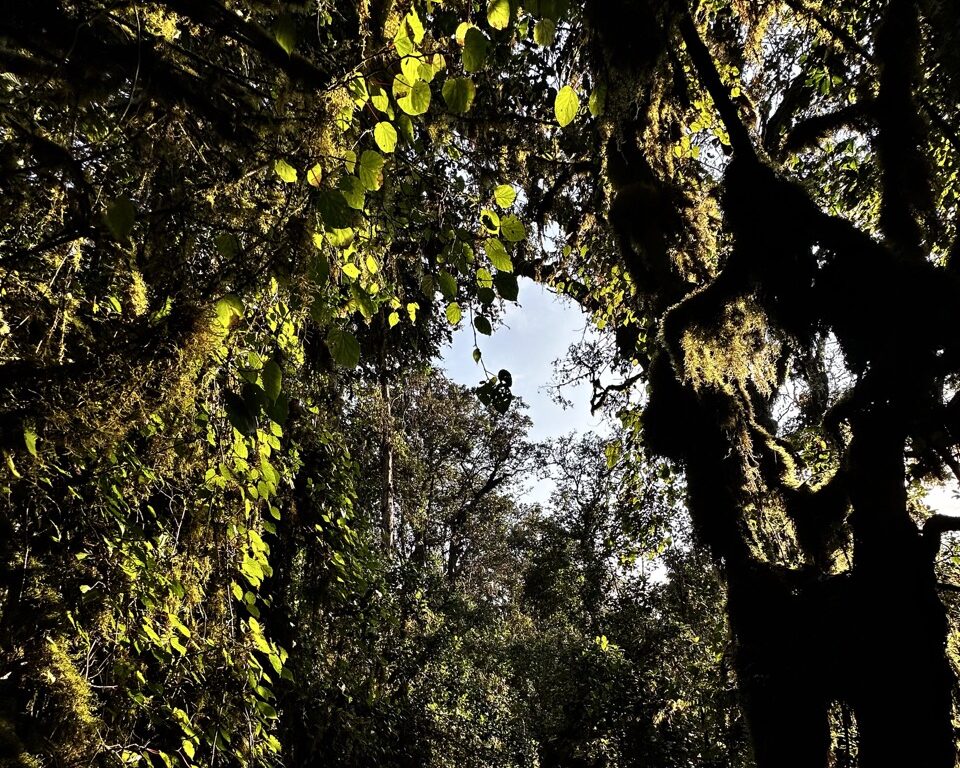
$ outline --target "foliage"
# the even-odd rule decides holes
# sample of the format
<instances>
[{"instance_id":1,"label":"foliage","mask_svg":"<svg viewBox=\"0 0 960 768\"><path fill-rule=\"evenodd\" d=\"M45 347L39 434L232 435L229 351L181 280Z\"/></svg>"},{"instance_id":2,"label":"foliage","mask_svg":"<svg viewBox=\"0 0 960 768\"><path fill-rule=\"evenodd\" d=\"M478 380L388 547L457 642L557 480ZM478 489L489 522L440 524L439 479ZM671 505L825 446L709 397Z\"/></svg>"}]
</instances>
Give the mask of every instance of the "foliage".
<instances>
[{"instance_id":1,"label":"foliage","mask_svg":"<svg viewBox=\"0 0 960 768\"><path fill-rule=\"evenodd\" d=\"M954 753L946 615L937 590L953 571L935 556L953 522L923 509L916 489L957 473L957 397L957 10L937 0L852 3L614 2L547 0L261 3L244 0L40 0L10 8L0 30L0 518L0 741L11 765L561 765L821 765L851 757L853 732L862 766L901 762L947 767ZM518 277L532 277L579 301L600 334L574 351L564 372L594 385L594 406L620 421L612 437L533 446L508 372L483 354L504 307L518 299ZM478 384L471 393L427 370L452 331L473 334ZM520 503L522 479L549 473L557 491L545 509ZM733 648L717 611L726 598Z\"/></svg>"}]
</instances>

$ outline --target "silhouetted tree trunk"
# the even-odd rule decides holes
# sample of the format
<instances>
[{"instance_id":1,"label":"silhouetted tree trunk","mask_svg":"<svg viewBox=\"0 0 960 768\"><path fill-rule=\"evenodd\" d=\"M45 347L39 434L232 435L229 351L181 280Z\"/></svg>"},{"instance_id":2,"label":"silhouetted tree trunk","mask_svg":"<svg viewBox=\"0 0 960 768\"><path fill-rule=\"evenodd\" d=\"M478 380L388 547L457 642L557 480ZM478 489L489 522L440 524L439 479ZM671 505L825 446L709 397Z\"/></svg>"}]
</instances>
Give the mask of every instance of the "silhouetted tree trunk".
<instances>
[{"instance_id":1,"label":"silhouetted tree trunk","mask_svg":"<svg viewBox=\"0 0 960 768\"><path fill-rule=\"evenodd\" d=\"M807 191L758 148L753 128L733 99L709 46L685 4L620 1L588 5L598 63L619 112L608 118L605 164L612 187L609 218L655 337L645 360L650 393L642 427L649 448L684 465L694 530L724 569L728 586L728 614L736 645L735 668L758 768L824 768L830 763L830 707L844 701L855 714L860 768L896 765L953 768L955 757L951 712L952 674L945 655L947 621L935 587L934 561L940 532L921 533L907 506L905 452L908 440L932 442L951 427L943 406L944 375L956 371L960 350L943 329L960 327L960 284L946 270L932 266L919 242L925 180L914 150L923 143L912 93L911 57L918 56L917 8L911 0L891 0L876 37L880 99L873 115L880 138L875 148L883 177L882 243L844 219L825 214ZM776 436L769 395L783 382L753 363L774 358L773 346L802 355L826 332L834 334L856 376L844 400L822 414L816 427L836 445L841 465L828 483L813 488L797 479L788 444ZM690 77L708 92L729 136L732 156L720 179L680 177L668 156L668 125L660 99L687 100ZM715 273L708 268L695 287L676 265L675 252L701 248L691 234L697 223L684 218L711 184L719 187L726 242ZM765 552L760 522L779 515L798 552L791 558ZM852 539L852 566L842 571L832 564L843 534ZM718 372L699 359L698 343L719 350Z\"/></svg>"}]
</instances>

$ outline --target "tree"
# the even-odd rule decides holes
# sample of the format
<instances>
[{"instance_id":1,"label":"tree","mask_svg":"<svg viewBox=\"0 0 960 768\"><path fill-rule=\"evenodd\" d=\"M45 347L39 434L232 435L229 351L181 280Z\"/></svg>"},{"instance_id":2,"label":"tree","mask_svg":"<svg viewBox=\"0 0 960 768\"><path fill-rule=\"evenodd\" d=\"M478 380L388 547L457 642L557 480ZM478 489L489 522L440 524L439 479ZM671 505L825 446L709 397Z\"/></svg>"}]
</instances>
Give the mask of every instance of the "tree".
<instances>
[{"instance_id":1,"label":"tree","mask_svg":"<svg viewBox=\"0 0 960 768\"><path fill-rule=\"evenodd\" d=\"M382 570L369 537L376 528L354 511L365 490L344 447L358 428L338 415L354 393L375 385L386 405L409 373L466 319L483 342L504 303L517 300L517 274L536 277L580 301L613 341L614 384L594 374L597 406L619 409L634 442L683 468L695 538L724 570L741 700L759 765L826 765L832 710L849 712L864 767L894 760L942 767L954 763L946 624L934 563L941 536L956 523L922 510L906 486L958 473L957 318L957 9L943 0L812 3L654 2L284 3L79 1L18 4L0 29L2 93L0 172L2 513L2 740L22 764L44 750L62 765L94 760L267 763L280 751L275 700L300 701L287 664L293 617L319 621L303 635L320 657L340 615L376 592ZM464 484L448 500L444 520L409 526L410 550L434 548L454 585L473 568L466 544L492 537L461 522ZM595 599L606 592L602 552L587 514L580 522L579 558ZM509 414L511 373L490 371L478 345L480 403ZM389 411L375 427L383 479L395 464L396 415ZM384 670L374 643L338 657L369 661L368 693ZM379 498L387 553L401 478ZM391 611L374 606L356 622L370 628ZM468 459L477 447L462 439L450 448ZM487 494L489 520L509 514Z\"/></svg>"},{"instance_id":2,"label":"tree","mask_svg":"<svg viewBox=\"0 0 960 768\"><path fill-rule=\"evenodd\" d=\"M907 501L906 476L937 479L956 462L955 381L956 266L956 68L947 41L957 13L944 3L893 2L828 9L794 1L756 6L623 3L588 5L596 74L608 88L606 168L611 185L610 220L647 321L633 354L645 365L650 397L642 418L648 447L683 464L697 536L723 565L729 593L729 616L737 644L737 676L759 766L826 765L829 746L828 709L837 700L852 707L859 735L859 764L954 765L950 672L944 653L947 627L933 570L941 532L954 523L935 516L920 527L923 511ZM810 392L800 428L787 432L772 418L778 394L792 381ZM824 373L824 352L831 346L842 350L851 385L839 391Z\"/></svg>"}]
</instances>

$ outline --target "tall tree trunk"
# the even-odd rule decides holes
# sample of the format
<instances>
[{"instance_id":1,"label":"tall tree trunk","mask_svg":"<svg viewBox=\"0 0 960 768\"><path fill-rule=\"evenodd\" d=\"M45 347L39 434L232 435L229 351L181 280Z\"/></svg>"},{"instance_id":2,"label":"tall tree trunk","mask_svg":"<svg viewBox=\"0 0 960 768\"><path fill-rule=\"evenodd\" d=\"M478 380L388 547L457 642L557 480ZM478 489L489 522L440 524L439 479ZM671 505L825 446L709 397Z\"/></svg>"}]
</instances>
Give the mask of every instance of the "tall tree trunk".
<instances>
[{"instance_id":1,"label":"tall tree trunk","mask_svg":"<svg viewBox=\"0 0 960 768\"><path fill-rule=\"evenodd\" d=\"M952 675L945 654L947 622L935 588L934 557L908 512L904 451L907 437L941 412L946 340L938 341L941 329L955 324L926 307L955 305L960 288L931 266L918 242L915 217L924 207L908 196L906 178L924 184L910 153L924 145L920 128L897 119L911 113L911 92L918 82L909 66L920 40L913 0L891 1L875 40L880 60L879 154L883 172L883 244L848 221L823 213L820 203L761 151L715 59L718 41L704 36L727 27L697 24L687 3L614 0L587 4L611 103L626 106L608 120L605 168L613 190L608 217L658 340L645 351L650 395L643 417L644 441L652 451L680 462L686 471L689 510L699 538L720 562L728 583L728 614L736 645L735 668L758 768L826 768L830 759L829 711L834 702L847 703L857 719L860 768L894 765L953 768L955 756L951 718ZM778 365L788 358L781 351L803 352L829 331L837 339L858 377L839 420L851 424L852 442L835 438L842 463L834 495L802 485L775 434L766 397L780 385L783 374L765 372L761 347L781 343ZM683 238L691 226L670 217L670 206L686 195L692 209L703 190L660 157L669 146L661 137L685 130L663 115L660 86L687 82L689 72L711 96L734 156L718 186L729 248L717 248L723 260L715 275L708 270L694 290L677 267L676 256L697 245ZM853 567L837 575L831 557L838 545L823 537L821 551L800 536L801 501L814 534L828 538L831 526L853 533ZM782 538L794 537L805 564L764 553L758 522L785 513ZM761 330L751 338L723 315L738 302L753 302L753 321ZM702 363L696 344L726 349L732 360ZM810 422L831 440L834 431L823 414ZM891 316L891 302L902 301L912 309ZM678 36L684 42L684 62L677 63ZM918 441L934 442L935 431L928 428Z\"/></svg>"},{"instance_id":2,"label":"tall tree trunk","mask_svg":"<svg viewBox=\"0 0 960 768\"><path fill-rule=\"evenodd\" d=\"M874 418L858 425L850 451L850 490L854 536L854 600L850 609L856 620L850 640L854 667L850 701L856 715L859 734L859 764L862 768L901 765L953 768L955 757L951 711L952 674L944 651L948 628L944 610L937 594L933 557L908 513L904 477L903 438L897 432L893 418Z\"/></svg>"}]
</instances>

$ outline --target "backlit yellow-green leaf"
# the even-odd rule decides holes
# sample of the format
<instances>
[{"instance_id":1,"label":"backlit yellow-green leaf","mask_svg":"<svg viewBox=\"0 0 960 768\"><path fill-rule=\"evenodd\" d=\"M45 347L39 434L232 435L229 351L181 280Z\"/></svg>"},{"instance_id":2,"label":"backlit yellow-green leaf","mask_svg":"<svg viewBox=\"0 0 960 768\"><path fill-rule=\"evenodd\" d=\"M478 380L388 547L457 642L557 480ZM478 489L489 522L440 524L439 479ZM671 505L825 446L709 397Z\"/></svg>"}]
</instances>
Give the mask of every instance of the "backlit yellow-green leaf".
<instances>
[{"instance_id":1,"label":"backlit yellow-green leaf","mask_svg":"<svg viewBox=\"0 0 960 768\"><path fill-rule=\"evenodd\" d=\"M481 211L480 220L483 227L490 233L495 234L499 232L500 224L500 217L496 212L489 209L485 209Z\"/></svg>"},{"instance_id":2,"label":"backlit yellow-green leaf","mask_svg":"<svg viewBox=\"0 0 960 768\"><path fill-rule=\"evenodd\" d=\"M411 9L411 11L406 15L405 19L410 29L414 43L419 44L423 41L425 33L424 27L415 9Z\"/></svg>"},{"instance_id":3,"label":"backlit yellow-green leaf","mask_svg":"<svg viewBox=\"0 0 960 768\"><path fill-rule=\"evenodd\" d=\"M277 175L286 183L295 183L298 177L297 170L283 159L275 160L274 169Z\"/></svg>"},{"instance_id":4,"label":"backlit yellow-green leaf","mask_svg":"<svg viewBox=\"0 0 960 768\"><path fill-rule=\"evenodd\" d=\"M552 45L555 35L556 27L555 22L548 18L544 18L537 22L534 28L534 40L538 45L546 47Z\"/></svg>"},{"instance_id":5,"label":"backlit yellow-green leaf","mask_svg":"<svg viewBox=\"0 0 960 768\"><path fill-rule=\"evenodd\" d=\"M484 241L484 249L492 265L497 269L506 272L512 272L513 268L512 261L501 241L497 238L490 237Z\"/></svg>"},{"instance_id":6,"label":"backlit yellow-green leaf","mask_svg":"<svg viewBox=\"0 0 960 768\"><path fill-rule=\"evenodd\" d=\"M218 324L224 330L230 329L238 319L243 316L244 310L244 305L240 298L233 294L229 294L218 300L215 306L215 317Z\"/></svg>"},{"instance_id":7,"label":"backlit yellow-green leaf","mask_svg":"<svg viewBox=\"0 0 960 768\"><path fill-rule=\"evenodd\" d=\"M510 215L504 217L501 221L500 229L501 233L505 239L511 242L518 242L522 240L526 237L526 231L524 226L516 216Z\"/></svg>"},{"instance_id":8,"label":"backlit yellow-green leaf","mask_svg":"<svg viewBox=\"0 0 960 768\"><path fill-rule=\"evenodd\" d=\"M506 209L513 205L516 199L516 192L512 185L504 184L496 187L494 191L494 202L501 208Z\"/></svg>"},{"instance_id":9,"label":"backlit yellow-green leaf","mask_svg":"<svg viewBox=\"0 0 960 768\"><path fill-rule=\"evenodd\" d=\"M463 22L458 25L455 34L456 42L461 45L465 45L465 37L468 30L475 26L469 22Z\"/></svg>"},{"instance_id":10,"label":"backlit yellow-green leaf","mask_svg":"<svg viewBox=\"0 0 960 768\"><path fill-rule=\"evenodd\" d=\"M382 186L383 180L384 157L374 150L365 150L362 154L359 161L359 177L361 182L366 189L372 191L376 191Z\"/></svg>"},{"instance_id":11,"label":"backlit yellow-green leaf","mask_svg":"<svg viewBox=\"0 0 960 768\"><path fill-rule=\"evenodd\" d=\"M406 56L401 59L401 72L406 82L412 85L416 82L421 79L419 75L420 63L420 58L417 56Z\"/></svg>"},{"instance_id":12,"label":"backlit yellow-green leaf","mask_svg":"<svg viewBox=\"0 0 960 768\"><path fill-rule=\"evenodd\" d=\"M487 7L487 20L491 27L498 30L503 30L509 25L511 13L510 3L509 0L490 0Z\"/></svg>"},{"instance_id":13,"label":"backlit yellow-green leaf","mask_svg":"<svg viewBox=\"0 0 960 768\"><path fill-rule=\"evenodd\" d=\"M30 454L35 457L37 456L37 450L36 446L37 442L37 434L33 431L29 429L24 429L24 441L27 449Z\"/></svg>"},{"instance_id":14,"label":"backlit yellow-green leaf","mask_svg":"<svg viewBox=\"0 0 960 768\"><path fill-rule=\"evenodd\" d=\"M428 110L431 99L430 85L422 81L418 81L412 84L400 77L395 77L394 82L394 93L401 110L409 115L415 116L423 114Z\"/></svg>"},{"instance_id":15,"label":"backlit yellow-green leaf","mask_svg":"<svg viewBox=\"0 0 960 768\"><path fill-rule=\"evenodd\" d=\"M447 319L451 325L457 325L461 321L462 313L460 306L455 302L451 302L447 307L445 312Z\"/></svg>"},{"instance_id":16,"label":"backlit yellow-green leaf","mask_svg":"<svg viewBox=\"0 0 960 768\"><path fill-rule=\"evenodd\" d=\"M388 153L394 152L397 144L398 135L396 130L390 122L385 121L381 121L374 127L374 136L376 144L383 152Z\"/></svg>"},{"instance_id":17,"label":"backlit yellow-green leaf","mask_svg":"<svg viewBox=\"0 0 960 768\"><path fill-rule=\"evenodd\" d=\"M560 126L564 127L568 125L575 119L579 106L579 98L576 92L571 86L567 85L560 89L555 99L554 109L556 118Z\"/></svg>"}]
</instances>

